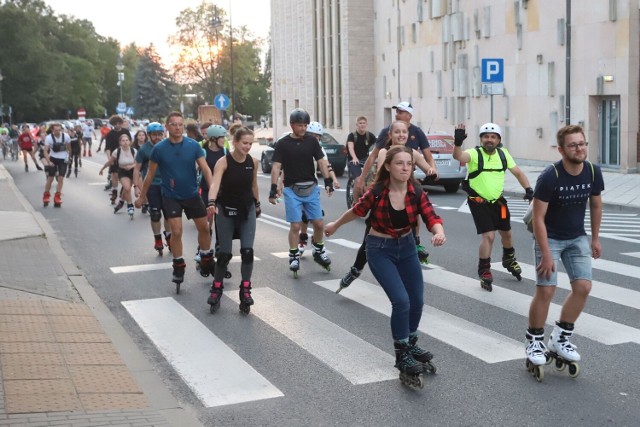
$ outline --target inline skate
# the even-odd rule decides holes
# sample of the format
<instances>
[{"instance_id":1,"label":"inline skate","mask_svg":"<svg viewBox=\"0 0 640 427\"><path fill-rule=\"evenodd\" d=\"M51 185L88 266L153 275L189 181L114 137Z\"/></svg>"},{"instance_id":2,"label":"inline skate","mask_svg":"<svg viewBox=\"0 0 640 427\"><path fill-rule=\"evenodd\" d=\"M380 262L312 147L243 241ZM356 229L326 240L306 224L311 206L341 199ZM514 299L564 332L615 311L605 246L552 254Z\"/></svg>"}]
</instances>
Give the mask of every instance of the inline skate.
<instances>
[{"instance_id":1,"label":"inline skate","mask_svg":"<svg viewBox=\"0 0 640 427\"><path fill-rule=\"evenodd\" d=\"M492 291L492 287L493 277L491 271L491 258L480 258L478 266L478 273L480 280L480 286L484 289L490 292Z\"/></svg>"},{"instance_id":2,"label":"inline skate","mask_svg":"<svg viewBox=\"0 0 640 427\"><path fill-rule=\"evenodd\" d=\"M289 268L293 273L294 278L298 278L298 272L300 268L300 253L298 249L294 252L290 251L289 256Z\"/></svg>"},{"instance_id":3,"label":"inline skate","mask_svg":"<svg viewBox=\"0 0 640 427\"><path fill-rule=\"evenodd\" d=\"M162 256L164 247L162 240L161 235L154 235L154 250L158 251L159 256Z\"/></svg>"},{"instance_id":4,"label":"inline skate","mask_svg":"<svg viewBox=\"0 0 640 427\"><path fill-rule=\"evenodd\" d=\"M399 378L402 384L406 385L412 388L422 389L424 386L424 377L423 379L424 366L415 360L410 351L410 345L408 342L398 341L394 341L394 347L396 359L395 367L399 370Z\"/></svg>"},{"instance_id":5,"label":"inline skate","mask_svg":"<svg viewBox=\"0 0 640 427\"><path fill-rule=\"evenodd\" d=\"M254 301L251 294L251 282L243 280L240 285L239 296L240 300L239 309L242 313L247 314L250 312L250 306L254 304Z\"/></svg>"},{"instance_id":6,"label":"inline skate","mask_svg":"<svg viewBox=\"0 0 640 427\"><path fill-rule=\"evenodd\" d=\"M551 334L547 345L548 351L547 356L549 360L548 363L555 361L556 370L562 371L568 366L568 372L570 377L574 378L578 376L580 372L580 368L577 362L581 360L581 356L576 350L576 346L570 343L569 340L573 334L573 324L564 322L557 322Z\"/></svg>"},{"instance_id":7,"label":"inline skate","mask_svg":"<svg viewBox=\"0 0 640 427\"><path fill-rule=\"evenodd\" d=\"M115 207L114 208L114 212L112 213L117 214L124 206L124 201L122 200L121 199Z\"/></svg>"},{"instance_id":8,"label":"inline skate","mask_svg":"<svg viewBox=\"0 0 640 427\"><path fill-rule=\"evenodd\" d=\"M207 302L210 306L210 313L215 313L219 309L220 305L220 300L222 296L224 287L222 282L218 282L214 281L211 288L210 292L210 296L208 298ZM242 296L242 289L241 291L241 298Z\"/></svg>"},{"instance_id":9,"label":"inline skate","mask_svg":"<svg viewBox=\"0 0 640 427\"><path fill-rule=\"evenodd\" d=\"M321 266L327 271L330 272L331 270L331 261L325 251L323 244L317 244L312 241L312 252L314 261Z\"/></svg>"},{"instance_id":10,"label":"inline skate","mask_svg":"<svg viewBox=\"0 0 640 427\"><path fill-rule=\"evenodd\" d=\"M308 234L306 233L300 233L299 236L299 241L298 248L301 258L304 253L305 250L308 243Z\"/></svg>"},{"instance_id":11,"label":"inline skate","mask_svg":"<svg viewBox=\"0 0 640 427\"><path fill-rule=\"evenodd\" d=\"M180 259L174 259L172 267L173 267L172 281L176 286L176 293L179 294L180 292L180 284L184 281L184 277L186 265L183 259L179 258Z\"/></svg>"},{"instance_id":12,"label":"inline skate","mask_svg":"<svg viewBox=\"0 0 640 427\"><path fill-rule=\"evenodd\" d=\"M133 220L134 214L134 205L132 204L128 204L127 207L127 212L130 217L131 220Z\"/></svg>"},{"instance_id":13,"label":"inline skate","mask_svg":"<svg viewBox=\"0 0 640 427\"><path fill-rule=\"evenodd\" d=\"M347 274L342 278L340 282L339 287L336 291L336 294L340 293L343 289L347 288L352 282L360 276L361 272L361 270L360 270L354 266L352 266Z\"/></svg>"},{"instance_id":14,"label":"inline skate","mask_svg":"<svg viewBox=\"0 0 640 427\"><path fill-rule=\"evenodd\" d=\"M171 252L171 246L170 242L171 238L171 232L164 231L163 233L165 238L166 246L169 252Z\"/></svg>"},{"instance_id":15,"label":"inline skate","mask_svg":"<svg viewBox=\"0 0 640 427\"><path fill-rule=\"evenodd\" d=\"M522 279L521 274L522 274L522 270L517 261L515 257L515 252L514 248L503 248L502 266L505 268L519 281L523 280Z\"/></svg>"},{"instance_id":16,"label":"inline skate","mask_svg":"<svg viewBox=\"0 0 640 427\"><path fill-rule=\"evenodd\" d=\"M527 358L525 364L527 371L535 377L538 382L542 381L544 377L544 365L549 363L550 359L547 355L547 349L544 344L544 333L543 329L526 331L526 348L525 350Z\"/></svg>"},{"instance_id":17,"label":"inline skate","mask_svg":"<svg viewBox=\"0 0 640 427\"><path fill-rule=\"evenodd\" d=\"M213 251L210 251L206 253L199 252L200 261L198 263L199 268L198 269L202 277L207 277L214 272L214 262Z\"/></svg>"},{"instance_id":18,"label":"inline skate","mask_svg":"<svg viewBox=\"0 0 640 427\"><path fill-rule=\"evenodd\" d=\"M114 205L116 202L117 196L118 194L117 189L112 189L110 199L112 205Z\"/></svg>"},{"instance_id":19,"label":"inline skate","mask_svg":"<svg viewBox=\"0 0 640 427\"><path fill-rule=\"evenodd\" d=\"M54 207L58 208L61 207L62 203L61 194L60 192L56 192L54 195Z\"/></svg>"},{"instance_id":20,"label":"inline skate","mask_svg":"<svg viewBox=\"0 0 640 427\"><path fill-rule=\"evenodd\" d=\"M50 201L50 197L51 195L49 191L45 191L43 194L43 206L46 207L49 205Z\"/></svg>"},{"instance_id":21,"label":"inline skate","mask_svg":"<svg viewBox=\"0 0 640 427\"><path fill-rule=\"evenodd\" d=\"M437 370L435 365L431 361L433 358L433 354L417 346L418 337L416 332L416 334L409 334L409 350L414 359L418 362L423 364L425 372L432 374L435 374Z\"/></svg>"}]
</instances>

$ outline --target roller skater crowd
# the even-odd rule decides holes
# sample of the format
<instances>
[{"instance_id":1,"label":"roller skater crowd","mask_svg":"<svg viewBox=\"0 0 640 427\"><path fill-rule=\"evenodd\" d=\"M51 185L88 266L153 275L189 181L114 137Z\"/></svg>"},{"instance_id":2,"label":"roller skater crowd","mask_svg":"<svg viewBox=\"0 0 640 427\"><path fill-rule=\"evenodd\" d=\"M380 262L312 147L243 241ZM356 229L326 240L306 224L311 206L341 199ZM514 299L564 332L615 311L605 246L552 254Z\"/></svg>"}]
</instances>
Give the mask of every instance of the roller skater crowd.
<instances>
[{"instance_id":1,"label":"roller skater crowd","mask_svg":"<svg viewBox=\"0 0 640 427\"><path fill-rule=\"evenodd\" d=\"M198 244L193 262L202 277L211 277L211 288L204 298L212 314L220 309L232 253L233 240L240 240L239 310L246 315L256 302L251 295L257 219L262 212L257 178L258 160L248 154L254 141L253 131L236 123L228 129L217 124L186 125L180 112L170 112L163 123L152 122L132 136L123 117L113 115L97 132L90 120L65 130L60 122L46 127L0 126L3 160L24 158L25 172L29 172L29 160L45 174L42 204L61 208L65 180L80 173L83 158L92 156L92 142L99 139L97 153L104 147L107 159L98 174L107 173L106 190L116 215L124 208L132 220L136 209L149 216L153 248L162 257L166 249L173 258L171 279L179 293L188 263L183 244L183 214L196 225ZM367 130L367 117L358 117L355 130L347 139L349 176L353 181L353 206L337 218L329 218L326 226L321 193L330 198L339 185L319 141L324 129L299 107L289 113L291 131L275 143L268 202L283 205L288 224L289 269L296 279L301 273L300 257L310 245L314 262L329 273L332 265L323 241L352 220L366 217L366 233L353 265L341 279L336 294L353 286L367 264L393 307L390 323L397 368L402 383L415 388L424 387L424 373L436 374L433 354L418 345L418 329L424 305L424 286L421 264L428 263L429 254L419 240L420 221L431 233L430 245L437 247L446 243L444 224L412 173L416 167L438 180L438 172L423 130L410 123L414 108L406 101L395 106L395 120L376 136ZM581 126L565 126L557 132L558 151L561 159L541 172L534 189L502 143L501 126L489 122L480 127L478 146L461 148L468 136L463 122L454 128L454 158L468 165L468 178L463 185L480 242L478 252L478 274L481 288L492 292L491 253L497 231L502 247L502 266L520 281L522 271L517 261L507 201L503 195L505 172L513 173L525 191L524 199L530 203L531 229L534 237L537 279L525 336L526 369L540 382L544 377L544 365L554 362L559 371L567 366L570 377L578 376L581 356L570 340L591 288L591 259L602 256L599 238L604 184L600 168L586 160L587 143ZM556 263L561 259L569 275L572 288L546 344L544 326L557 282ZM591 212L591 237L587 236L584 223L587 202ZM323 175L319 184L317 170Z\"/></svg>"}]
</instances>

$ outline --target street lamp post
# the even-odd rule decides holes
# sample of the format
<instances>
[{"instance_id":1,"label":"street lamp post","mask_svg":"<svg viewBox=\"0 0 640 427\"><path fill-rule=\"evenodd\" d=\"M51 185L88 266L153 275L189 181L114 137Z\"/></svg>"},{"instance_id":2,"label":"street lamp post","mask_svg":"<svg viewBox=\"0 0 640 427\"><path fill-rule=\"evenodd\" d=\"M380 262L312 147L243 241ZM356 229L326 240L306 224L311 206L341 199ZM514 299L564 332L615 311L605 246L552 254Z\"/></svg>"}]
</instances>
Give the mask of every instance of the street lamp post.
<instances>
[{"instance_id":1,"label":"street lamp post","mask_svg":"<svg viewBox=\"0 0 640 427\"><path fill-rule=\"evenodd\" d=\"M117 83L120 89L120 102L122 105L123 99L123 91L122 87L124 80L124 66L122 62L122 53L120 53L118 58L118 62L116 66L117 72L118 70L118 83Z\"/></svg>"},{"instance_id":2,"label":"street lamp post","mask_svg":"<svg viewBox=\"0 0 640 427\"><path fill-rule=\"evenodd\" d=\"M2 97L2 82L4 78L0 69L0 126L4 121L4 107Z\"/></svg>"},{"instance_id":3,"label":"street lamp post","mask_svg":"<svg viewBox=\"0 0 640 427\"><path fill-rule=\"evenodd\" d=\"M220 18L217 6L214 6L214 16L211 22L211 26L215 33L215 41L216 45L215 56L215 73L212 73L212 83L213 93L211 99L213 100L216 95L216 82L217 74L219 63L219 40L218 36L219 32L224 28L224 26Z\"/></svg>"}]
</instances>

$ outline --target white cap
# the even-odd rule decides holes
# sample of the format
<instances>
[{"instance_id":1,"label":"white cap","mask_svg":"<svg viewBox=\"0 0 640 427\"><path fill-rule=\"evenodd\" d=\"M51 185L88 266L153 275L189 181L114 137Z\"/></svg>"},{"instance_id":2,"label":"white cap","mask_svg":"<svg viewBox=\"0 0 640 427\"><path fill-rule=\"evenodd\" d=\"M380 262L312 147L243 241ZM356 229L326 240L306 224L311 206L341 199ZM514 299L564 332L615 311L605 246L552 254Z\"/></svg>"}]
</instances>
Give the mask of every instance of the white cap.
<instances>
[{"instance_id":1,"label":"white cap","mask_svg":"<svg viewBox=\"0 0 640 427\"><path fill-rule=\"evenodd\" d=\"M408 102L401 102L391 108L397 109L408 112L412 115L413 115L413 109L412 105Z\"/></svg>"}]
</instances>

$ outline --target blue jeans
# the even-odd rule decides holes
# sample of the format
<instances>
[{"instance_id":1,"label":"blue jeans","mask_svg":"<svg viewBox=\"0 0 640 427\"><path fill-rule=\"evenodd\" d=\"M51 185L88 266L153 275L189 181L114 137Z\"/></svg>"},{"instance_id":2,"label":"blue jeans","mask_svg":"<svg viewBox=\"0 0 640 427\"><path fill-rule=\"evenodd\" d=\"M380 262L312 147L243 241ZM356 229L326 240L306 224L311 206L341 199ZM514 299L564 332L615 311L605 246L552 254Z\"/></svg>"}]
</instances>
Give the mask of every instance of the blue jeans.
<instances>
[{"instance_id":1,"label":"blue jeans","mask_svg":"<svg viewBox=\"0 0 640 427\"><path fill-rule=\"evenodd\" d=\"M374 276L386 293L392 305L391 324L392 335L394 340L399 340L408 338L410 332L415 332L420 322L424 303L423 299L424 287L422 271L417 254L415 242L412 232L398 239L366 235L366 251L370 269Z\"/></svg>"}]
</instances>

